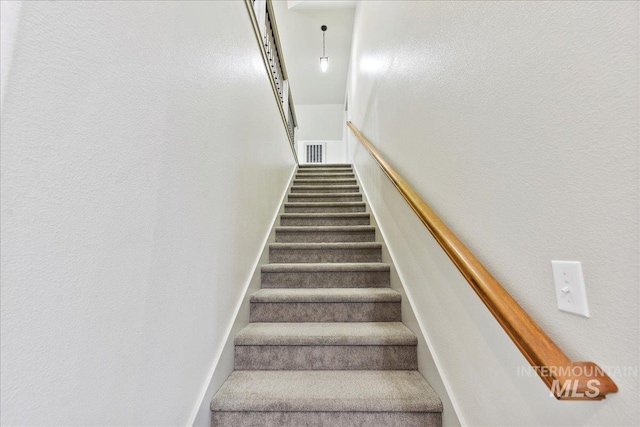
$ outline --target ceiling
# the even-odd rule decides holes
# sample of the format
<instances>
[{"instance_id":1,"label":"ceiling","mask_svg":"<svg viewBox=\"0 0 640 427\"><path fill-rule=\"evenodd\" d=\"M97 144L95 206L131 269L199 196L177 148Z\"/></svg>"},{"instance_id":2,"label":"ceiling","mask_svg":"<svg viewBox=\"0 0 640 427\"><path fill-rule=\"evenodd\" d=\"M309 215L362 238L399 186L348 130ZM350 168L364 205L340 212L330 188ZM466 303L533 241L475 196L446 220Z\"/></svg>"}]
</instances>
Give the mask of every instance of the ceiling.
<instances>
[{"instance_id":1,"label":"ceiling","mask_svg":"<svg viewBox=\"0 0 640 427\"><path fill-rule=\"evenodd\" d=\"M327 9L342 8L355 8L357 1L355 0L289 0L287 1L289 9Z\"/></svg>"},{"instance_id":2,"label":"ceiling","mask_svg":"<svg viewBox=\"0 0 640 427\"><path fill-rule=\"evenodd\" d=\"M291 0L289 1L274 1L273 6L281 44L295 104L344 104L356 1L341 1ZM319 62L322 51L322 25L327 25L326 38L326 54L329 58L329 70L325 73L321 72Z\"/></svg>"}]
</instances>

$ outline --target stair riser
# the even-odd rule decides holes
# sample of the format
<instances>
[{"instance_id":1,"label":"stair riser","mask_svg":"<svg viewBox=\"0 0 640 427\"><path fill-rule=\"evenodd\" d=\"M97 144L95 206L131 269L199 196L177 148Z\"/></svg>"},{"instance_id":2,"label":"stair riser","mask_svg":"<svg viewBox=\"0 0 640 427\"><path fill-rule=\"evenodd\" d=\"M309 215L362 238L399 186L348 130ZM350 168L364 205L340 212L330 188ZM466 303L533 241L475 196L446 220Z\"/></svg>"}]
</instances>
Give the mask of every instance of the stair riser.
<instances>
[{"instance_id":1,"label":"stair riser","mask_svg":"<svg viewBox=\"0 0 640 427\"><path fill-rule=\"evenodd\" d=\"M341 167L328 167L319 165L312 167L299 167L296 173L313 173L318 170L325 170L331 172L342 173L353 172L353 167L348 165Z\"/></svg>"},{"instance_id":2,"label":"stair riser","mask_svg":"<svg viewBox=\"0 0 640 427\"><path fill-rule=\"evenodd\" d=\"M214 411L212 415L212 426L256 427L306 426L359 427L386 426L419 427L442 427L442 420L441 413L407 412L273 412L222 412Z\"/></svg>"},{"instance_id":3,"label":"stair riser","mask_svg":"<svg viewBox=\"0 0 640 427\"><path fill-rule=\"evenodd\" d=\"M296 177L301 176L324 176L331 177L343 175L352 175L347 178L355 179L355 173L350 169L344 169L322 170L318 169L316 170L300 170L295 173Z\"/></svg>"},{"instance_id":4,"label":"stair riser","mask_svg":"<svg viewBox=\"0 0 640 427\"><path fill-rule=\"evenodd\" d=\"M340 271L334 272L277 272L261 273L262 288L362 288L389 287L390 281L390 275L389 271L348 271L344 272Z\"/></svg>"},{"instance_id":5,"label":"stair riser","mask_svg":"<svg viewBox=\"0 0 640 427\"><path fill-rule=\"evenodd\" d=\"M281 243L326 243L349 242L375 242L375 230L351 232L335 231L294 232L282 231L276 230L276 242Z\"/></svg>"},{"instance_id":6,"label":"stair riser","mask_svg":"<svg viewBox=\"0 0 640 427\"><path fill-rule=\"evenodd\" d=\"M341 179L350 179L354 180L356 176L352 173L327 173L323 174L313 173L299 173L295 175L295 179L307 179L318 180Z\"/></svg>"},{"instance_id":7,"label":"stair riser","mask_svg":"<svg viewBox=\"0 0 640 427\"><path fill-rule=\"evenodd\" d=\"M359 427L386 426L419 427L438 427L442 425L441 413L393 412L277 412L228 412L212 411L211 426L256 427L306 426Z\"/></svg>"},{"instance_id":8,"label":"stair riser","mask_svg":"<svg viewBox=\"0 0 640 427\"><path fill-rule=\"evenodd\" d=\"M355 194L345 195L327 196L319 197L315 197L312 195L300 195L292 194L288 195L287 202L308 202L312 203L319 202L362 202L362 194L353 193Z\"/></svg>"},{"instance_id":9,"label":"stair riser","mask_svg":"<svg viewBox=\"0 0 640 427\"><path fill-rule=\"evenodd\" d=\"M318 186L347 185L356 185L357 183L355 179L344 179L324 180L302 179L296 179L293 181L293 185L308 186Z\"/></svg>"},{"instance_id":10,"label":"stair riser","mask_svg":"<svg viewBox=\"0 0 640 427\"><path fill-rule=\"evenodd\" d=\"M347 213L366 212L365 205L330 206L297 206L293 205L285 204L284 211L286 213Z\"/></svg>"},{"instance_id":11,"label":"stair riser","mask_svg":"<svg viewBox=\"0 0 640 427\"><path fill-rule=\"evenodd\" d=\"M280 222L282 226L343 226L366 225L370 225L370 218L367 214L366 216L348 217L282 217Z\"/></svg>"},{"instance_id":12,"label":"stair riser","mask_svg":"<svg viewBox=\"0 0 640 427\"><path fill-rule=\"evenodd\" d=\"M357 186L299 186L293 185L290 190L291 193L359 193L359 187Z\"/></svg>"},{"instance_id":13,"label":"stair riser","mask_svg":"<svg viewBox=\"0 0 640 427\"><path fill-rule=\"evenodd\" d=\"M322 164L318 165L300 165L298 171L304 170L306 171L311 170L330 170L345 169L352 170L352 166L347 164L343 165L333 165Z\"/></svg>"},{"instance_id":14,"label":"stair riser","mask_svg":"<svg viewBox=\"0 0 640 427\"><path fill-rule=\"evenodd\" d=\"M294 250L290 249L278 249L270 248L269 253L269 261L272 263L338 263L373 262L382 262L381 257L381 248L330 249L308 249L302 250L298 249Z\"/></svg>"},{"instance_id":15,"label":"stair riser","mask_svg":"<svg viewBox=\"0 0 640 427\"><path fill-rule=\"evenodd\" d=\"M413 370L417 369L417 346L369 345L346 345L342 346L318 345L306 345L302 346L290 345L266 345L246 346L235 346L235 370Z\"/></svg>"},{"instance_id":16,"label":"stair riser","mask_svg":"<svg viewBox=\"0 0 640 427\"><path fill-rule=\"evenodd\" d=\"M401 302L338 302L334 303L328 302L310 302L306 303L288 302L260 302L258 303L250 303L250 322L397 322L401 321Z\"/></svg>"}]
</instances>

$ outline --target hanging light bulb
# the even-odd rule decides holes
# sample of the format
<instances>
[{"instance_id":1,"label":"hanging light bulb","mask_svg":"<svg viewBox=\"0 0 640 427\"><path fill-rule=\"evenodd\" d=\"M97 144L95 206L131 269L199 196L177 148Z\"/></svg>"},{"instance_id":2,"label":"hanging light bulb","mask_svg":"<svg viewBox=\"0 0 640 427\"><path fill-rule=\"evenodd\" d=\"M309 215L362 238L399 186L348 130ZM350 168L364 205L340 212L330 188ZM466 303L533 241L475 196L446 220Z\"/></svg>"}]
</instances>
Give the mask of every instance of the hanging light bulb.
<instances>
[{"instance_id":1,"label":"hanging light bulb","mask_svg":"<svg viewBox=\"0 0 640 427\"><path fill-rule=\"evenodd\" d=\"M321 57L320 60L320 67L322 72L326 72L328 68L328 57Z\"/></svg>"},{"instance_id":2,"label":"hanging light bulb","mask_svg":"<svg viewBox=\"0 0 640 427\"><path fill-rule=\"evenodd\" d=\"M323 36L323 50L322 55L320 58L320 67L322 72L326 72L328 68L329 62L329 58L326 56L325 51L325 34L327 29L327 25L322 25L321 28Z\"/></svg>"}]
</instances>

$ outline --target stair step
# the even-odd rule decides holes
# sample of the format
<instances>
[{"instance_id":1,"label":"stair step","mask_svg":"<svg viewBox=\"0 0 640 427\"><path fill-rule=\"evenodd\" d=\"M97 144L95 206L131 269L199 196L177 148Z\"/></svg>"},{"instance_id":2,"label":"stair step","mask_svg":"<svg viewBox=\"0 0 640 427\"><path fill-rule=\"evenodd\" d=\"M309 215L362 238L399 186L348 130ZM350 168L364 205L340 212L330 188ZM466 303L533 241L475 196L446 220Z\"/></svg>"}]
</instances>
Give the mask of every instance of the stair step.
<instances>
[{"instance_id":1,"label":"stair step","mask_svg":"<svg viewBox=\"0 0 640 427\"><path fill-rule=\"evenodd\" d=\"M352 165L350 164L305 164L303 165L299 165L298 170L327 169L352 169Z\"/></svg>"},{"instance_id":2,"label":"stair step","mask_svg":"<svg viewBox=\"0 0 640 427\"><path fill-rule=\"evenodd\" d=\"M401 321L401 295L395 291L387 288L320 288L316 289L261 289L250 296L250 322L396 322Z\"/></svg>"},{"instance_id":3,"label":"stair step","mask_svg":"<svg viewBox=\"0 0 640 427\"><path fill-rule=\"evenodd\" d=\"M295 179L309 179L320 180L343 179L355 179L355 173L333 172L328 173L306 172L298 172L295 177Z\"/></svg>"},{"instance_id":4,"label":"stair step","mask_svg":"<svg viewBox=\"0 0 640 427\"><path fill-rule=\"evenodd\" d=\"M317 168L313 169L299 169L296 173L297 177L298 176L319 175L324 176L349 175L355 176L355 172L350 168L340 168L326 169Z\"/></svg>"},{"instance_id":5,"label":"stair step","mask_svg":"<svg viewBox=\"0 0 640 427\"><path fill-rule=\"evenodd\" d=\"M303 193L294 194L288 194L287 198L288 202L300 202L304 203L311 202L311 203L324 202L328 203L335 202L362 202L362 195L358 193L337 193L331 194Z\"/></svg>"},{"instance_id":6,"label":"stair step","mask_svg":"<svg viewBox=\"0 0 640 427\"><path fill-rule=\"evenodd\" d=\"M358 225L356 226L296 226L276 227L275 232L275 241L279 243L323 243L346 242L375 242L375 227L366 225Z\"/></svg>"},{"instance_id":7,"label":"stair step","mask_svg":"<svg viewBox=\"0 0 640 427\"><path fill-rule=\"evenodd\" d=\"M343 174L348 173L353 174L354 172L352 167L340 168L323 168L317 167L319 168L303 168L296 171L297 174L311 174L315 173L330 174Z\"/></svg>"},{"instance_id":8,"label":"stair step","mask_svg":"<svg viewBox=\"0 0 640 427\"><path fill-rule=\"evenodd\" d=\"M330 186L322 185L293 185L290 189L290 193L358 193L360 188L356 185L334 185Z\"/></svg>"},{"instance_id":9,"label":"stair step","mask_svg":"<svg viewBox=\"0 0 640 427\"><path fill-rule=\"evenodd\" d=\"M250 298L250 303L269 303L273 302L290 303L341 303L345 302L358 303L397 303L401 302L401 295L396 291L389 288L330 288L326 289L261 289L253 293Z\"/></svg>"},{"instance_id":10,"label":"stair step","mask_svg":"<svg viewBox=\"0 0 640 427\"><path fill-rule=\"evenodd\" d=\"M339 226L362 225L370 225L370 214L365 212L366 213L285 213L281 215L280 222L282 226Z\"/></svg>"},{"instance_id":11,"label":"stair step","mask_svg":"<svg viewBox=\"0 0 640 427\"><path fill-rule=\"evenodd\" d=\"M347 186L356 185L357 183L355 178L349 179L310 179L305 178L301 179L294 179L293 184L295 186Z\"/></svg>"},{"instance_id":12,"label":"stair step","mask_svg":"<svg viewBox=\"0 0 640 427\"><path fill-rule=\"evenodd\" d=\"M381 262L381 244L373 242L345 242L341 243L272 243L269 247L269 262L276 263L311 263L315 262L320 263L343 262Z\"/></svg>"},{"instance_id":13,"label":"stair step","mask_svg":"<svg viewBox=\"0 0 640 427\"><path fill-rule=\"evenodd\" d=\"M385 425L418 426L441 426L442 403L437 395L418 371L234 371L211 401L212 425L255 426L303 426L319 425L334 426L381 426Z\"/></svg>"},{"instance_id":14,"label":"stair step","mask_svg":"<svg viewBox=\"0 0 640 427\"><path fill-rule=\"evenodd\" d=\"M408 346L417 346L417 337L402 322L395 322L326 323L250 323L236 335L234 342L235 346L312 346L316 345L333 346L341 346L345 345L360 346L385 345Z\"/></svg>"},{"instance_id":15,"label":"stair step","mask_svg":"<svg viewBox=\"0 0 640 427\"><path fill-rule=\"evenodd\" d=\"M284 213L336 213L359 212L366 212L366 206L364 202L314 202L298 203L292 202L294 203L285 203L284 208Z\"/></svg>"},{"instance_id":16,"label":"stair step","mask_svg":"<svg viewBox=\"0 0 640 427\"><path fill-rule=\"evenodd\" d=\"M263 288L362 288L389 287L390 279L390 265L381 263L302 263L298 264L269 264L261 266L261 280Z\"/></svg>"},{"instance_id":17,"label":"stair step","mask_svg":"<svg viewBox=\"0 0 640 427\"><path fill-rule=\"evenodd\" d=\"M250 323L235 336L235 370L404 370L417 369L417 337L405 326L399 322L367 322L363 323Z\"/></svg>"}]
</instances>

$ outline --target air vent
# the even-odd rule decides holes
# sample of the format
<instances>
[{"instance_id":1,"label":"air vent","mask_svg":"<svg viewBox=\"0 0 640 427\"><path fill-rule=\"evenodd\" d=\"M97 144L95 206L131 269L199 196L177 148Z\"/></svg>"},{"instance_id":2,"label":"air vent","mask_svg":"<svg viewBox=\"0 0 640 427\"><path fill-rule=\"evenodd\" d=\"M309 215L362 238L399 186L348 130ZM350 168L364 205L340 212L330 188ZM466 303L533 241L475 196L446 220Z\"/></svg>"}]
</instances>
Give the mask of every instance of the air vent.
<instances>
[{"instance_id":1,"label":"air vent","mask_svg":"<svg viewBox=\"0 0 640 427\"><path fill-rule=\"evenodd\" d=\"M320 143L313 143L311 144L306 144L306 163L323 163L324 149L324 144Z\"/></svg>"}]
</instances>

